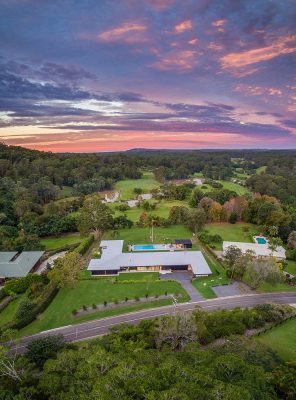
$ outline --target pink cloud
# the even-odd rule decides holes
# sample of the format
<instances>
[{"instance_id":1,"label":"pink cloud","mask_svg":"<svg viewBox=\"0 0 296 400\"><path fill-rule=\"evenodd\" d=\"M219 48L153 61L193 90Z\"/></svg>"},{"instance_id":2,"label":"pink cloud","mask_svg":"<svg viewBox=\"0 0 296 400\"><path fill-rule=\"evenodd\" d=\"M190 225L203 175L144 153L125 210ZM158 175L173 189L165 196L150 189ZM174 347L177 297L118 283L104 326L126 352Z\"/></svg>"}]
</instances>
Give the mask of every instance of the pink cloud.
<instances>
[{"instance_id":1,"label":"pink cloud","mask_svg":"<svg viewBox=\"0 0 296 400\"><path fill-rule=\"evenodd\" d=\"M174 4L176 0L146 0L146 1L150 6L152 8L156 10L161 11L170 7Z\"/></svg>"},{"instance_id":2,"label":"pink cloud","mask_svg":"<svg viewBox=\"0 0 296 400\"><path fill-rule=\"evenodd\" d=\"M179 34L192 29L192 24L191 20L186 20L176 25L175 26L175 33Z\"/></svg>"},{"instance_id":3,"label":"pink cloud","mask_svg":"<svg viewBox=\"0 0 296 400\"><path fill-rule=\"evenodd\" d=\"M208 49L216 51L220 51L223 50L223 46L219 44L212 42L210 42L208 46L207 45Z\"/></svg>"},{"instance_id":4,"label":"pink cloud","mask_svg":"<svg viewBox=\"0 0 296 400\"><path fill-rule=\"evenodd\" d=\"M162 71L190 72L198 63L195 51L191 50L173 50L168 53L158 61L152 64L152 67Z\"/></svg>"},{"instance_id":5,"label":"pink cloud","mask_svg":"<svg viewBox=\"0 0 296 400\"><path fill-rule=\"evenodd\" d=\"M282 90L277 88L271 87L264 87L252 85L244 84L239 84L235 86L234 90L248 95L257 96L267 95L270 96L281 96L282 94Z\"/></svg>"},{"instance_id":6,"label":"pink cloud","mask_svg":"<svg viewBox=\"0 0 296 400\"><path fill-rule=\"evenodd\" d=\"M242 72L244 68L248 67L251 65L270 60L279 56L292 53L296 51L296 35L291 35L289 36L282 37L267 46L257 48L241 52L234 53L230 53L222 57L220 61L222 69L228 70L233 73Z\"/></svg>"},{"instance_id":7,"label":"pink cloud","mask_svg":"<svg viewBox=\"0 0 296 400\"><path fill-rule=\"evenodd\" d=\"M224 26L226 24L227 20L225 19L220 19L216 20L212 22L212 26L214 26L218 32L223 32L225 31Z\"/></svg>"},{"instance_id":8,"label":"pink cloud","mask_svg":"<svg viewBox=\"0 0 296 400\"><path fill-rule=\"evenodd\" d=\"M118 42L133 43L137 43L144 42L148 40L146 33L148 27L140 23L134 22L126 22L116 27L101 33L97 36L97 40L104 42Z\"/></svg>"},{"instance_id":9,"label":"pink cloud","mask_svg":"<svg viewBox=\"0 0 296 400\"><path fill-rule=\"evenodd\" d=\"M190 40L189 39L188 44L193 45L197 44L199 40L197 39L199 38L195 38Z\"/></svg>"}]
</instances>

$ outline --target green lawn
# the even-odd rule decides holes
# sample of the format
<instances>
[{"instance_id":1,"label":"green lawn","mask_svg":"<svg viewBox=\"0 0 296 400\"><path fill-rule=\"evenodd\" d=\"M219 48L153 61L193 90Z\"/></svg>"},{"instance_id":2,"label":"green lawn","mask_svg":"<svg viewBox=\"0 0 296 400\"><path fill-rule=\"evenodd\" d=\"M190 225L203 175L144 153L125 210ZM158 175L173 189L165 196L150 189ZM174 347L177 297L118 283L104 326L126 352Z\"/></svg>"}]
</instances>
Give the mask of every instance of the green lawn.
<instances>
[{"instance_id":1,"label":"green lawn","mask_svg":"<svg viewBox=\"0 0 296 400\"><path fill-rule=\"evenodd\" d=\"M209 299L217 297L215 293L212 289L212 286L230 283L230 279L226 277L225 270L221 263L217 260L214 257L208 250L204 249L203 252L207 262L212 272L212 275L207 277L198 277L193 280L193 285L204 298Z\"/></svg>"},{"instance_id":2,"label":"green lawn","mask_svg":"<svg viewBox=\"0 0 296 400\"><path fill-rule=\"evenodd\" d=\"M14 317L19 305L22 300L23 296L19 296L8 304L0 313L0 326L1 326L13 320Z\"/></svg>"},{"instance_id":3,"label":"green lawn","mask_svg":"<svg viewBox=\"0 0 296 400\"><path fill-rule=\"evenodd\" d=\"M99 279L85 280L78 281L74 289L70 288L65 288L61 289L55 298L43 314L40 315L38 319L31 324L20 331L20 335L25 335L62 326L68 325L109 315L120 313L120 309L112 310L108 310L89 314L82 317L73 317L72 312L73 309L81 309L83 305L90 306L94 303L101 304L105 301L111 302L117 299L118 301L123 300L127 297L132 300L136 296L144 297L147 292L150 296L162 295L166 292L170 294L179 293L181 296L180 301L187 301L189 296L178 282L158 281L140 281L132 283L114 283L114 279ZM140 304L135 304L138 308L144 306ZM166 300L166 304L170 304L170 300Z\"/></svg>"},{"instance_id":4,"label":"green lawn","mask_svg":"<svg viewBox=\"0 0 296 400\"><path fill-rule=\"evenodd\" d=\"M279 283L275 285L272 285L268 283L262 283L257 290L260 293L282 292L296 292L296 287L294 286L289 285L285 283Z\"/></svg>"},{"instance_id":5,"label":"green lawn","mask_svg":"<svg viewBox=\"0 0 296 400\"><path fill-rule=\"evenodd\" d=\"M227 181L220 180L222 181L218 181L223 185L223 188L234 191L240 196L245 194L250 193L249 189L243 186L233 182Z\"/></svg>"},{"instance_id":6,"label":"green lawn","mask_svg":"<svg viewBox=\"0 0 296 400\"><path fill-rule=\"evenodd\" d=\"M128 273L120 273L117 278L116 276L116 281L120 282L121 281L129 280L146 281L155 281L159 280L159 272L138 272L132 273L134 272L130 272Z\"/></svg>"},{"instance_id":7,"label":"green lawn","mask_svg":"<svg viewBox=\"0 0 296 400\"><path fill-rule=\"evenodd\" d=\"M252 236L257 233L258 233L258 229L256 225L245 223L238 223L234 224L226 223L210 223L205 226L205 229L212 235L217 234L221 236L223 241L230 241L245 242L249 243L253 242ZM217 250L222 250L222 243L213 243ZM249 227L249 232L244 232L242 228L246 226Z\"/></svg>"},{"instance_id":8,"label":"green lawn","mask_svg":"<svg viewBox=\"0 0 296 400\"><path fill-rule=\"evenodd\" d=\"M119 235L112 237L112 232L106 232L102 238L106 240L111 239L124 240L124 249L127 250L129 244L147 244L151 243L151 228L147 227L147 228L132 227L131 229L123 229L119 231ZM191 231L187 228L181 225L177 225L164 228L166 227L154 227L154 243L169 243L174 242L176 238L182 239L189 238L193 237ZM199 247L195 246L193 247L196 249Z\"/></svg>"},{"instance_id":9,"label":"green lawn","mask_svg":"<svg viewBox=\"0 0 296 400\"><path fill-rule=\"evenodd\" d=\"M294 318L274 328L266 333L262 335L258 336L257 340L267 345L277 352L282 359L287 362L292 361L296 361L296 319Z\"/></svg>"},{"instance_id":10,"label":"green lawn","mask_svg":"<svg viewBox=\"0 0 296 400\"><path fill-rule=\"evenodd\" d=\"M134 207L124 212L121 212L115 209L121 203L114 203L109 205L110 208L115 211L114 217L121 215L126 214L127 218L135 222L139 220L140 215L144 212L148 214L161 217L166 219L169 217L170 209L174 206L187 206L188 208L188 203L184 201L177 201L161 200L159 203L154 200L150 200L151 203L158 203L155 210L146 211L141 207Z\"/></svg>"},{"instance_id":11,"label":"green lawn","mask_svg":"<svg viewBox=\"0 0 296 400\"><path fill-rule=\"evenodd\" d=\"M151 190L160 186L159 182L156 181L152 172L144 172L141 179L135 179L125 180L117 182L115 186L115 190L117 190L120 192L122 201L123 200L127 200L132 199L136 197L135 193L133 191L134 188L142 188L144 193L150 192Z\"/></svg>"},{"instance_id":12,"label":"green lawn","mask_svg":"<svg viewBox=\"0 0 296 400\"><path fill-rule=\"evenodd\" d=\"M259 174L266 171L267 166L262 166L256 169L256 174Z\"/></svg>"},{"instance_id":13,"label":"green lawn","mask_svg":"<svg viewBox=\"0 0 296 400\"><path fill-rule=\"evenodd\" d=\"M48 251L57 250L65 247L66 246L77 244L77 245L84 239L77 235L66 235L64 236L53 238L49 238L43 239L42 238L41 243L46 246L46 250Z\"/></svg>"},{"instance_id":14,"label":"green lawn","mask_svg":"<svg viewBox=\"0 0 296 400\"><path fill-rule=\"evenodd\" d=\"M288 264L285 268L285 270L289 273L293 275L296 275L296 261L288 260L286 260Z\"/></svg>"}]
</instances>

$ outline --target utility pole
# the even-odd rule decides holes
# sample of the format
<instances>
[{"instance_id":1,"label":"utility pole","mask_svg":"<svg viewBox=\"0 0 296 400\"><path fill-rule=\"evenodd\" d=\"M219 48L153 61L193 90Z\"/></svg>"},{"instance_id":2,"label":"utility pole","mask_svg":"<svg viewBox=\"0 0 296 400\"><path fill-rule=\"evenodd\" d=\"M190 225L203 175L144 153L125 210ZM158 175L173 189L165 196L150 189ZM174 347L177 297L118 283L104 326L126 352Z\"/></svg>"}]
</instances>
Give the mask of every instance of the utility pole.
<instances>
[{"instance_id":1,"label":"utility pole","mask_svg":"<svg viewBox=\"0 0 296 400\"><path fill-rule=\"evenodd\" d=\"M172 301L174 308L174 315L176 316L178 302L177 298L173 295L172 296Z\"/></svg>"}]
</instances>

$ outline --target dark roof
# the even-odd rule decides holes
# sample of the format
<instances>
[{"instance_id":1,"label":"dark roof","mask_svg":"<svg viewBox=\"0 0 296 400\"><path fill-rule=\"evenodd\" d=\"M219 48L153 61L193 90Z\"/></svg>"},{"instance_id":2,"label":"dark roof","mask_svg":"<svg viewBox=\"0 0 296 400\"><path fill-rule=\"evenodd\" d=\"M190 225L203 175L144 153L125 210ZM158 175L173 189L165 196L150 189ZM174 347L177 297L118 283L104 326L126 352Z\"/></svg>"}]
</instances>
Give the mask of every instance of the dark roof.
<instances>
[{"instance_id":1,"label":"dark roof","mask_svg":"<svg viewBox=\"0 0 296 400\"><path fill-rule=\"evenodd\" d=\"M175 242L175 244L184 244L184 245L188 244L188 245L192 244L192 241L189 239L176 239Z\"/></svg>"}]
</instances>

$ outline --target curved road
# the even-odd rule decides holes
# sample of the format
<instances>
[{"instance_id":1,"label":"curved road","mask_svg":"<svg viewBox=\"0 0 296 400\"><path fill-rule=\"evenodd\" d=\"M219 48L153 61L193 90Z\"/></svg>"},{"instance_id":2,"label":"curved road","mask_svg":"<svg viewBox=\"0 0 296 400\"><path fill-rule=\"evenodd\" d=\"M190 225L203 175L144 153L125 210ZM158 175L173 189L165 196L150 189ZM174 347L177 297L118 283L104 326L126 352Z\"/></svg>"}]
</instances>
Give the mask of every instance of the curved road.
<instances>
[{"instance_id":1,"label":"curved road","mask_svg":"<svg viewBox=\"0 0 296 400\"><path fill-rule=\"evenodd\" d=\"M17 345L10 349L19 353L25 352L28 343L34 339L50 335L58 334L63 334L66 341L71 342L80 341L104 335L108 333L111 328L122 323L133 324L137 324L142 320L155 318L161 316L174 314L176 309L172 306L164 306L125 314L73 325L66 326L38 333L34 335L23 337ZM211 311L219 309L231 309L237 307L252 307L260 303L271 302L281 304L296 304L296 292L285 292L281 293L257 294L252 294L219 298L194 302L182 303L177 306L177 311L192 311L197 305L206 311Z\"/></svg>"}]
</instances>

